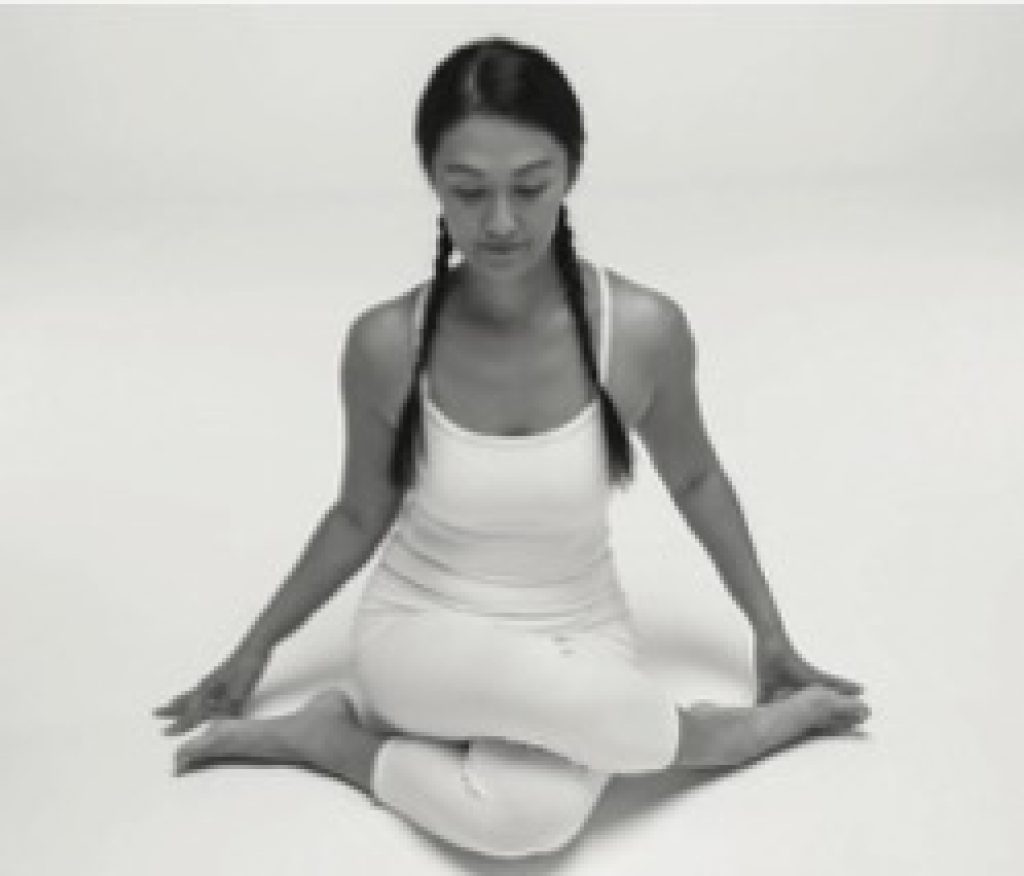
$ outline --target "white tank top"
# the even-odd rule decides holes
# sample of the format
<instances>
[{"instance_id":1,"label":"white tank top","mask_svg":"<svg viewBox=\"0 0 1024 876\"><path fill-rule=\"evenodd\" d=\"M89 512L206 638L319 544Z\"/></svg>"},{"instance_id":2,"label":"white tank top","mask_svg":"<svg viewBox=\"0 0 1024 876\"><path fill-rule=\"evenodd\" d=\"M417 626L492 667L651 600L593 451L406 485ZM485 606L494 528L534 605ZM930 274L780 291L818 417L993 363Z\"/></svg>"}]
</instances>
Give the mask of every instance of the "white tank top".
<instances>
[{"instance_id":1,"label":"white tank top","mask_svg":"<svg viewBox=\"0 0 1024 876\"><path fill-rule=\"evenodd\" d=\"M568 422L542 432L518 436L489 435L465 429L449 419L431 398L426 370L421 380L425 457L417 455L415 483L409 488L380 560L382 569L444 602L483 612L508 614L582 611L602 603L622 607L609 539L608 508L611 495L598 396ZM599 373L603 383L607 373L610 336L610 298L606 269L600 269ZM415 325L418 340L428 286L421 288L416 302Z\"/></svg>"}]
</instances>

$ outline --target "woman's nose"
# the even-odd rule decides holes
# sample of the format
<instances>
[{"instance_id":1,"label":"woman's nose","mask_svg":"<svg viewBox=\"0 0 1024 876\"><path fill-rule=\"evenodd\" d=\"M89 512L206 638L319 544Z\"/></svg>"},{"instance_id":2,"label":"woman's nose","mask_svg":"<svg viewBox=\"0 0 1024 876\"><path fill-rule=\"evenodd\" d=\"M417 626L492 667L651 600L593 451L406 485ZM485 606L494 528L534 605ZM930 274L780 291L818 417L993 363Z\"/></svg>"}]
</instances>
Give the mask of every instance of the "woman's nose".
<instances>
[{"instance_id":1,"label":"woman's nose","mask_svg":"<svg viewBox=\"0 0 1024 876\"><path fill-rule=\"evenodd\" d=\"M514 232L516 223L508 198L500 194L493 199L490 207L485 216L484 224L485 230L491 236L496 238L509 237Z\"/></svg>"}]
</instances>

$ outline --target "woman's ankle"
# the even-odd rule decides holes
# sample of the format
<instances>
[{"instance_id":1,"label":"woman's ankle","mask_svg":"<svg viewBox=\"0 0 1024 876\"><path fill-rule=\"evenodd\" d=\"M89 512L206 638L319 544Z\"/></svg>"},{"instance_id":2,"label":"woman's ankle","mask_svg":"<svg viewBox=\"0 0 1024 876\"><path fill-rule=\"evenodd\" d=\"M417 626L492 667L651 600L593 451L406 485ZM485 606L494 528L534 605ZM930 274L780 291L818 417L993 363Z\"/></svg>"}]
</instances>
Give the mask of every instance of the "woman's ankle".
<instances>
[{"instance_id":1,"label":"woman's ankle","mask_svg":"<svg viewBox=\"0 0 1024 876\"><path fill-rule=\"evenodd\" d=\"M749 758L756 745L756 729L757 709L748 707L721 706L702 702L689 707L679 709L679 744L674 765L690 769L717 768L737 765Z\"/></svg>"}]
</instances>

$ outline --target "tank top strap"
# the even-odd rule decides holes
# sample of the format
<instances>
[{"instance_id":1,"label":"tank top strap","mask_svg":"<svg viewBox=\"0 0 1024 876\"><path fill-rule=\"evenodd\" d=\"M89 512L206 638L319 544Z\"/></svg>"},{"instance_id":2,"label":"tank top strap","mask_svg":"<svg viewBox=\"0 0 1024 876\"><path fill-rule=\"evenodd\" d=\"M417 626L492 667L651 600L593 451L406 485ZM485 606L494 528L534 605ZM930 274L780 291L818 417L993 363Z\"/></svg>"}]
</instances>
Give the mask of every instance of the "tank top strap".
<instances>
[{"instance_id":1,"label":"tank top strap","mask_svg":"<svg viewBox=\"0 0 1024 876\"><path fill-rule=\"evenodd\" d=\"M600 323L598 361L599 376L603 385L607 381L610 351L611 316L610 311L611 299L607 267L596 268L599 279L599 297ZM412 341L416 349L421 342L425 306L430 287L430 280L420 286L415 296Z\"/></svg>"},{"instance_id":2,"label":"tank top strap","mask_svg":"<svg viewBox=\"0 0 1024 876\"><path fill-rule=\"evenodd\" d=\"M416 288L414 292L414 299L413 320L411 341L414 350L417 350L421 342L423 317L427 297L429 293L430 282L429 280Z\"/></svg>"}]
</instances>

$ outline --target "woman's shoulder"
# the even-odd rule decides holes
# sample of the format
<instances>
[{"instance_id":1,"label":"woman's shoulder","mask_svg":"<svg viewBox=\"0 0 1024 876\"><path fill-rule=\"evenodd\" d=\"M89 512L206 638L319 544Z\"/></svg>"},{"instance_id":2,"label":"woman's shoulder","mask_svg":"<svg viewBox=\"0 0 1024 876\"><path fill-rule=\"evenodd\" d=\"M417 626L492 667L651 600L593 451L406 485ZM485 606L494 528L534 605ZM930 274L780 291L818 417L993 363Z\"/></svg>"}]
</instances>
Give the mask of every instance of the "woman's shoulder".
<instances>
[{"instance_id":1,"label":"woman's shoulder","mask_svg":"<svg viewBox=\"0 0 1024 876\"><path fill-rule=\"evenodd\" d=\"M368 384L370 392L388 407L393 407L405 393L415 354L412 336L414 297L417 287L413 286L402 292L376 302L356 314L348 329L345 360L356 364L359 374L359 382Z\"/></svg>"},{"instance_id":2,"label":"woman's shoulder","mask_svg":"<svg viewBox=\"0 0 1024 876\"><path fill-rule=\"evenodd\" d=\"M688 333L688 322L682 306L677 298L653 286L626 275L621 271L608 267L607 271L616 329L620 341L624 336L638 348L650 349L664 343L667 335L679 334L680 329Z\"/></svg>"},{"instance_id":3,"label":"woman's shoulder","mask_svg":"<svg viewBox=\"0 0 1024 876\"><path fill-rule=\"evenodd\" d=\"M358 313L352 322L349 332L351 341L361 344L368 352L383 356L391 362L409 349L412 338L412 328L414 300L418 285L409 288L402 292L374 303Z\"/></svg>"}]
</instances>

